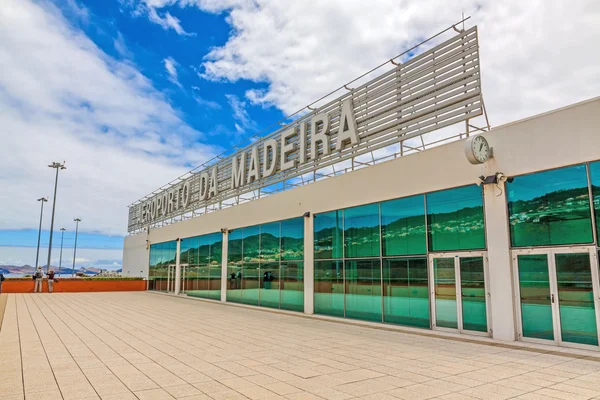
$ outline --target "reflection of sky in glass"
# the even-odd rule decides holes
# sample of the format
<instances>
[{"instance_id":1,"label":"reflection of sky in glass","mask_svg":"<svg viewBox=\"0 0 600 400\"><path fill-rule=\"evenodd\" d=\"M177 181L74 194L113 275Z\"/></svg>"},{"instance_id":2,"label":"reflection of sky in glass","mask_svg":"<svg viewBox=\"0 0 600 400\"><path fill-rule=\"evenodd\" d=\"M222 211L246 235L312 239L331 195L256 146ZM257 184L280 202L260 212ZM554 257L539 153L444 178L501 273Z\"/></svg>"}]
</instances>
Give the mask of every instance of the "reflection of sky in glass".
<instances>
[{"instance_id":1,"label":"reflection of sky in glass","mask_svg":"<svg viewBox=\"0 0 600 400\"><path fill-rule=\"evenodd\" d=\"M265 224L260 226L260 230L263 235L269 234L275 237L279 237L280 233L280 223L278 222L273 222L275 223L271 223Z\"/></svg>"},{"instance_id":2,"label":"reflection of sky in glass","mask_svg":"<svg viewBox=\"0 0 600 400\"><path fill-rule=\"evenodd\" d=\"M294 238L295 239L300 239L304 237L304 218L295 218L288 220L282 221L281 225L282 233L282 237Z\"/></svg>"},{"instance_id":3,"label":"reflection of sky in glass","mask_svg":"<svg viewBox=\"0 0 600 400\"><path fill-rule=\"evenodd\" d=\"M395 200L383 202L381 203L382 223L384 225L394 222L400 219L424 215L424 200L423 195L409 197Z\"/></svg>"},{"instance_id":4,"label":"reflection of sky in glass","mask_svg":"<svg viewBox=\"0 0 600 400\"><path fill-rule=\"evenodd\" d=\"M439 214L444 213L454 212L461 208L476 207L482 207L482 189L476 185L470 185L464 187L429 193L426 195L427 199L427 207L430 214L435 213Z\"/></svg>"},{"instance_id":5,"label":"reflection of sky in glass","mask_svg":"<svg viewBox=\"0 0 600 400\"><path fill-rule=\"evenodd\" d=\"M522 200L527 201L544 195L553 192L561 190L567 190L585 187L587 186L586 168L584 164L575 166L540 172L532 174L515 177L513 183L507 183L508 198L511 202Z\"/></svg>"},{"instance_id":6,"label":"reflection of sky in glass","mask_svg":"<svg viewBox=\"0 0 600 400\"><path fill-rule=\"evenodd\" d=\"M379 225L379 204L371 204L368 205L350 208L344 210L344 228L347 232L348 229L355 228L373 227Z\"/></svg>"},{"instance_id":7,"label":"reflection of sky in glass","mask_svg":"<svg viewBox=\"0 0 600 400\"><path fill-rule=\"evenodd\" d=\"M333 228L337 225L341 228L341 212L337 211L330 212L315 215L314 222L314 231L318 232L324 229L329 229Z\"/></svg>"},{"instance_id":8,"label":"reflection of sky in glass","mask_svg":"<svg viewBox=\"0 0 600 400\"><path fill-rule=\"evenodd\" d=\"M258 226L254 226L248 227L243 228L243 239L247 239L253 236L255 236L259 235L260 230L260 226L256 225Z\"/></svg>"}]
</instances>

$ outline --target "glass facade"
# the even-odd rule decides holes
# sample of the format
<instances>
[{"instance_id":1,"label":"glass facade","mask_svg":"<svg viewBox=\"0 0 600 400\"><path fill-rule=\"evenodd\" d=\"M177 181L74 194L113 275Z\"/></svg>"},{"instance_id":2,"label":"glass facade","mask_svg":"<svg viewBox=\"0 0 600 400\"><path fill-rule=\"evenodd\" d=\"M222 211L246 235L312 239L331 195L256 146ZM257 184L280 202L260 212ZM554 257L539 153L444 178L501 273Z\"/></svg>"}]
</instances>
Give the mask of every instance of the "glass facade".
<instances>
[{"instance_id":1,"label":"glass facade","mask_svg":"<svg viewBox=\"0 0 600 400\"><path fill-rule=\"evenodd\" d=\"M486 248L482 188L475 185L471 185L452 189L430 193L426 194L427 208L427 218L429 241L429 250L434 252L441 251L449 251L482 249Z\"/></svg>"},{"instance_id":2,"label":"glass facade","mask_svg":"<svg viewBox=\"0 0 600 400\"><path fill-rule=\"evenodd\" d=\"M483 212L483 200L481 188L474 185L422 195L413 196L314 215L315 286L315 313L357 319L393 323L426 328L431 327L427 254L433 251L459 251L485 248L485 234ZM448 313L449 325L458 328L457 317L456 281L453 276L454 282L440 282L439 290L450 293L448 285L453 284L454 298L443 299L440 295L437 311ZM467 282L471 287L465 287L465 295L471 297L463 302L468 309L480 310L476 303L483 300L485 320L485 296L478 292L480 281ZM469 318L474 318L473 324L468 327L480 329L480 314ZM450 258L453 275L454 271L454 259Z\"/></svg>"},{"instance_id":3,"label":"glass facade","mask_svg":"<svg viewBox=\"0 0 600 400\"><path fill-rule=\"evenodd\" d=\"M584 244L593 242L592 221L589 198L587 174L585 165L579 165L515 177L513 182L507 184L507 193L512 247L541 246L547 246L573 244Z\"/></svg>"},{"instance_id":4,"label":"glass facade","mask_svg":"<svg viewBox=\"0 0 600 400\"><path fill-rule=\"evenodd\" d=\"M222 242L222 234L219 232L210 234L182 239L180 245L180 263L182 267L180 291L189 296L219 300L221 296L221 282Z\"/></svg>"},{"instance_id":5,"label":"glass facade","mask_svg":"<svg viewBox=\"0 0 600 400\"><path fill-rule=\"evenodd\" d=\"M164 291L173 291L175 286L170 284L174 281L174 277L176 257L176 251L177 245L176 241L170 241L161 243L153 244L150 247L149 262L149 274L148 278L149 282L149 290Z\"/></svg>"},{"instance_id":6,"label":"glass facade","mask_svg":"<svg viewBox=\"0 0 600 400\"><path fill-rule=\"evenodd\" d=\"M304 241L304 221L302 217L288 220L237 229L229 233L228 244L228 270L227 301L259 306L297 311L304 311L304 281L303 277Z\"/></svg>"}]
</instances>

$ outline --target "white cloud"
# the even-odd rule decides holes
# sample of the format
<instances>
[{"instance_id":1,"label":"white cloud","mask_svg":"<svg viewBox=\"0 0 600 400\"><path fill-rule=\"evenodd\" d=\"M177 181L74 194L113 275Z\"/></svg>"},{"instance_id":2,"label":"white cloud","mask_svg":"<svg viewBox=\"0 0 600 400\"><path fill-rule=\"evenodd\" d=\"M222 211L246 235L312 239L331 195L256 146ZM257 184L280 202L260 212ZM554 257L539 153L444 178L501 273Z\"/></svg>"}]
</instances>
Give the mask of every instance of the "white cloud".
<instances>
[{"instance_id":1,"label":"white cloud","mask_svg":"<svg viewBox=\"0 0 600 400\"><path fill-rule=\"evenodd\" d=\"M221 105L217 102L205 99L198 94L196 93L200 91L200 89L196 86L192 86L192 90L194 91L193 97L196 102L201 106L206 108L215 110L220 109L221 109Z\"/></svg>"},{"instance_id":2,"label":"white cloud","mask_svg":"<svg viewBox=\"0 0 600 400\"><path fill-rule=\"evenodd\" d=\"M381 0L376 1L350 0L314 0L309 6L304 2L285 2L273 0L232 1L219 8L213 1L173 0L159 4L199 7L210 12L220 12L232 7L228 19L233 29L226 45L211 50L204 65L203 76L209 79L233 81L244 79L269 83L266 90L250 90L245 95L251 102L267 106L274 105L287 113L294 112L330 91L460 19L460 10L473 17L468 23L479 25L484 98L493 126L598 95L600 91L600 52L595 50L600 40L600 2L592 0L573 1L561 0L549 2L541 0L525 2L518 0L497 1L461 0L449 4L440 0L409 1Z\"/></svg>"},{"instance_id":3,"label":"white cloud","mask_svg":"<svg viewBox=\"0 0 600 400\"><path fill-rule=\"evenodd\" d=\"M126 231L127 205L164 183L217 154L221 150L200 143L203 135L186 124L163 96L131 63L116 61L104 53L80 31L70 26L54 5L26 0L5 0L0 10L0 139L0 170L0 211L0 229L37 228L39 204L36 199L42 196L52 196L55 172L46 166L49 162L66 160L68 169L60 173L55 223L55 230L62 226L70 229L74 215L82 218L80 230L122 235ZM44 226L48 229L51 203L47 203Z\"/></svg>"},{"instance_id":4,"label":"white cloud","mask_svg":"<svg viewBox=\"0 0 600 400\"><path fill-rule=\"evenodd\" d=\"M172 57L168 57L163 60L164 66L166 70L169 77L168 79L173 83L180 87L181 87L181 85L178 79L178 75L177 68L178 64Z\"/></svg>"},{"instance_id":5,"label":"white cloud","mask_svg":"<svg viewBox=\"0 0 600 400\"><path fill-rule=\"evenodd\" d=\"M256 130L257 126L255 122L251 119L246 109L246 102L240 100L238 96L231 94L227 94L225 95L233 112L233 117L235 121L235 127L238 134L242 134L249 130Z\"/></svg>"},{"instance_id":6,"label":"white cloud","mask_svg":"<svg viewBox=\"0 0 600 400\"><path fill-rule=\"evenodd\" d=\"M133 54L129 49L122 34L119 31L116 38L113 41L113 45L115 49L119 54L122 57L128 59L133 59Z\"/></svg>"}]
</instances>

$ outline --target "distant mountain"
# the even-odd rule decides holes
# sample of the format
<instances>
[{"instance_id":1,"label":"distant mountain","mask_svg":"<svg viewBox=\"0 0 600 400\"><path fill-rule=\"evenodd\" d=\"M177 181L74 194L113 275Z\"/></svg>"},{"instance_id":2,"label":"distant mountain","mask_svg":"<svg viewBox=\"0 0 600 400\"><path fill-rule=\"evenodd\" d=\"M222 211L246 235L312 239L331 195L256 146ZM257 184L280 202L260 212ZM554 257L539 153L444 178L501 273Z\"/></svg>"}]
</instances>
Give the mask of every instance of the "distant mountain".
<instances>
[{"instance_id":1,"label":"distant mountain","mask_svg":"<svg viewBox=\"0 0 600 400\"><path fill-rule=\"evenodd\" d=\"M23 275L31 275L35 270L34 266L26 265L22 266L6 265L0 265L0 273L4 274ZM97 268L78 268L80 269L75 269L75 273L81 272L87 275L97 275L101 270ZM60 267L60 274L73 274L73 268ZM51 269L58 273L59 269L57 266L51 266ZM45 266L42 266L44 273L46 270Z\"/></svg>"}]
</instances>

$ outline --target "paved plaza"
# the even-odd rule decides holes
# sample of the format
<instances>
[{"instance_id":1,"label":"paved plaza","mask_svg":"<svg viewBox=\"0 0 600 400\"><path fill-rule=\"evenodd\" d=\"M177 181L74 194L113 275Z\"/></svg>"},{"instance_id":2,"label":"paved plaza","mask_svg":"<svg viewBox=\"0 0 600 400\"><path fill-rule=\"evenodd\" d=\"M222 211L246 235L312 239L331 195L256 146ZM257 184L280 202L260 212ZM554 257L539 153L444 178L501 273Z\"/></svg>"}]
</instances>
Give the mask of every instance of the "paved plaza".
<instances>
[{"instance_id":1,"label":"paved plaza","mask_svg":"<svg viewBox=\"0 0 600 400\"><path fill-rule=\"evenodd\" d=\"M103 293L19 294L3 295L7 301L0 334L0 399L103 399L107 400L194 399L423 399L600 399L600 358L559 354L548 346L549 353L522 350L512 346L499 346L343 324L208 302L140 292L136 293Z\"/></svg>"}]
</instances>

